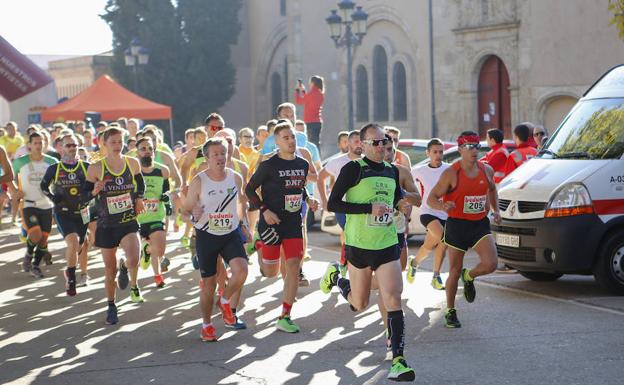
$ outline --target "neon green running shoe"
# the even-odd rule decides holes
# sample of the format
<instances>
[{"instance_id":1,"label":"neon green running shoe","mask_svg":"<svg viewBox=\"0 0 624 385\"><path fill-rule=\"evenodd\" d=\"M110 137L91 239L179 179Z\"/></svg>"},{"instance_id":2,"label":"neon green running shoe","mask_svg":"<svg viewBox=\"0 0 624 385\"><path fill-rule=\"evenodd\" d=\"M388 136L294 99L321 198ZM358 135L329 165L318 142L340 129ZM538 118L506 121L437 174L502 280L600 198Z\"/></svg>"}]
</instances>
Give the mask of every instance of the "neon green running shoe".
<instances>
[{"instance_id":1,"label":"neon green running shoe","mask_svg":"<svg viewBox=\"0 0 624 385\"><path fill-rule=\"evenodd\" d=\"M340 272L339 271L339 267L337 263L333 262L328 266L325 274L321 280L319 284L321 290L324 294L328 294L331 290L337 283Z\"/></svg>"},{"instance_id":2,"label":"neon green running shoe","mask_svg":"<svg viewBox=\"0 0 624 385\"><path fill-rule=\"evenodd\" d=\"M297 333L301 330L300 329L290 318L291 317L287 315L278 319L276 326L278 330L289 333Z\"/></svg>"},{"instance_id":3,"label":"neon green running shoe","mask_svg":"<svg viewBox=\"0 0 624 385\"><path fill-rule=\"evenodd\" d=\"M180 240L182 246L188 248L190 245L190 241L189 237L185 236L182 236Z\"/></svg>"},{"instance_id":4,"label":"neon green running shoe","mask_svg":"<svg viewBox=\"0 0 624 385\"><path fill-rule=\"evenodd\" d=\"M135 303L141 303L145 302L144 298L141 296L140 291L138 287L132 287L130 290L130 297L132 302Z\"/></svg>"},{"instance_id":5,"label":"neon green running shoe","mask_svg":"<svg viewBox=\"0 0 624 385\"><path fill-rule=\"evenodd\" d=\"M407 281L410 285L414 282L415 278L418 268L414 266L415 258L414 256L410 256L408 260L407 267L406 275Z\"/></svg>"},{"instance_id":6,"label":"neon green running shoe","mask_svg":"<svg viewBox=\"0 0 624 385\"><path fill-rule=\"evenodd\" d=\"M150 265L151 254L147 251L147 247L150 245L146 242L141 249L140 262L140 267L144 270L148 269Z\"/></svg>"},{"instance_id":7,"label":"neon green running shoe","mask_svg":"<svg viewBox=\"0 0 624 385\"><path fill-rule=\"evenodd\" d=\"M446 310L445 317L445 326L448 328L460 328L461 324L457 316L457 313L455 308L451 308Z\"/></svg>"},{"instance_id":8,"label":"neon green running shoe","mask_svg":"<svg viewBox=\"0 0 624 385\"><path fill-rule=\"evenodd\" d=\"M434 276L431 281L431 285L434 289L439 290L445 290L445 287L442 280L441 281L441 277L438 275L439 276Z\"/></svg>"},{"instance_id":9,"label":"neon green running shoe","mask_svg":"<svg viewBox=\"0 0 624 385\"><path fill-rule=\"evenodd\" d=\"M474 278L470 278L469 274L470 270L463 267L462 271L461 278L464 288L464 296L467 302L470 303L474 302L476 295L476 291L474 283Z\"/></svg>"},{"instance_id":10,"label":"neon green running shoe","mask_svg":"<svg viewBox=\"0 0 624 385\"><path fill-rule=\"evenodd\" d=\"M398 356L393 359L393 362L391 368L388 374L387 378L394 381L414 381L415 377L415 373L413 369L409 367L405 360L403 356Z\"/></svg>"}]
</instances>

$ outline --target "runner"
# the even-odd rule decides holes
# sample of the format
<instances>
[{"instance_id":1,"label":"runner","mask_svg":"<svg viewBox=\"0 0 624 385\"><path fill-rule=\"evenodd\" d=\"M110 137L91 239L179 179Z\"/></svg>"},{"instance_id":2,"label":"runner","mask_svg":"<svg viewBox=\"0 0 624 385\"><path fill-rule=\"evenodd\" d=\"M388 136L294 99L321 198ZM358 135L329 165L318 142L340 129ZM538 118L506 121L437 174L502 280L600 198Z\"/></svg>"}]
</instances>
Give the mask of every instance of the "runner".
<instances>
[{"instance_id":1,"label":"runner","mask_svg":"<svg viewBox=\"0 0 624 385\"><path fill-rule=\"evenodd\" d=\"M12 182L14 178L14 174L12 166L10 160L6 151L2 145L0 145L0 222L1 224L1 219L4 212L4 208L6 203L9 198L7 193L8 189L8 184Z\"/></svg>"},{"instance_id":2,"label":"runner","mask_svg":"<svg viewBox=\"0 0 624 385\"><path fill-rule=\"evenodd\" d=\"M349 275L351 280L340 277L338 265L334 263L330 265L320 284L321 291L328 294L334 286L338 286L341 293L348 302L353 310L360 311L365 309L368 305L372 282L373 271L376 276L383 301L388 311L387 321L388 327L387 334L391 341L393 361L387 377L392 380L403 381L413 381L415 377L414 370L407 365L404 356L404 316L401 307L402 286L400 257L396 227L393 222L393 208L397 208L404 213L408 212L408 204L404 198L400 187L399 172L396 166L384 162L384 147L388 142L382 127L372 123L364 126L360 131L365 157L349 163L342 168L328 200L328 209L334 212L342 212L347 214L345 233L346 256L349 263Z\"/></svg>"},{"instance_id":3,"label":"runner","mask_svg":"<svg viewBox=\"0 0 624 385\"><path fill-rule=\"evenodd\" d=\"M64 274L66 281L66 295L71 296L76 296L76 266L79 252L85 240L89 220L88 213L89 207L83 203L83 198L81 194L82 187L86 181L86 172L89 164L78 159L77 152L78 144L74 134L61 136L62 149L62 158L60 162L48 167L40 185L42 191L54 204L54 217L58 229L66 242L65 257L68 264ZM52 193L49 189L51 183L53 186Z\"/></svg>"},{"instance_id":4,"label":"runner","mask_svg":"<svg viewBox=\"0 0 624 385\"><path fill-rule=\"evenodd\" d=\"M40 268L41 259L45 259L46 264L52 264L51 255L47 250L48 238L52 224L52 213L53 203L42 192L40 184L48 167L57 162L54 158L43 154L43 135L36 132L29 135L28 142L31 150L29 155L25 155L14 160L13 167L17 184L12 183L17 199L23 199L22 221L27 233L27 250L22 263L22 271L31 273L35 278L43 278L44 276Z\"/></svg>"},{"instance_id":5,"label":"runner","mask_svg":"<svg viewBox=\"0 0 624 385\"><path fill-rule=\"evenodd\" d=\"M226 327L235 327L237 319L230 304L233 294L240 290L247 277L247 260L240 232L249 238L245 195L240 193L243 185L243 177L226 166L228 155L226 142L219 138L212 138L205 143L202 149L209 167L195 176L190 185L183 207L187 214L192 212L197 239L197 250L201 276L200 287L200 303L203 319L201 337L203 341L217 341L216 331L211 319L216 283L217 266L219 255L227 262L232 272L225 288L217 303L221 311ZM242 223L239 219L239 208L242 214Z\"/></svg>"},{"instance_id":6,"label":"runner","mask_svg":"<svg viewBox=\"0 0 624 385\"><path fill-rule=\"evenodd\" d=\"M490 207L495 222L500 223L497 192L493 177L494 172L490 166L478 162L479 136L471 131L465 131L458 137L458 145L461 158L444 171L428 197L427 203L432 209L448 211L448 217L444 229L443 242L448 245L449 273L446 283L447 308L445 316L447 328L461 327L455 307L455 298L460 277L464 286L464 296L467 302L472 303L477 295L473 279L493 272L497 265L497 252L494 240L491 234L487 215ZM480 262L472 269L463 268L464 255L470 247L479 254Z\"/></svg>"},{"instance_id":7,"label":"runner","mask_svg":"<svg viewBox=\"0 0 624 385\"><path fill-rule=\"evenodd\" d=\"M154 161L155 145L150 136L146 135L137 141L138 156L145 185L144 202L145 212L139 214L137 218L140 228L140 234L145 243L141 250L140 265L143 270L147 269L151 264L154 274L154 281L157 287L161 288L165 286L165 282L161 272L161 261L164 257L166 243L165 220L167 210L165 206L171 202L168 195L170 191L169 179L170 173L168 167L160 163Z\"/></svg>"},{"instance_id":8,"label":"runner","mask_svg":"<svg viewBox=\"0 0 624 385\"><path fill-rule=\"evenodd\" d=\"M448 216L447 211L433 209L427 203L428 196L433 188L439 180L441 175L449 166L449 164L442 162L443 157L444 145L440 139L435 138L430 140L427 144L426 154L429 159L429 163L424 165L414 167L411 173L413 178L419 186L423 200L422 206L420 208L420 222L426 229L426 234L425 239L416 256L411 256L408 262L407 279L408 283L413 283L420 263L428 257L431 251L435 250L434 255L433 276L431 281L431 285L434 289L441 290L445 289L444 285L440 276L440 271L446 251L446 245L441 241L446 220Z\"/></svg>"},{"instance_id":9,"label":"runner","mask_svg":"<svg viewBox=\"0 0 624 385\"><path fill-rule=\"evenodd\" d=\"M129 285L128 272L130 273L131 288L130 295L132 302L139 303L145 302L137 285L137 279L140 245L138 224L136 219L137 213L143 213L143 198L145 187L141 171L141 167L138 160L121 154L123 146L123 130L114 127L104 130L102 145L106 148L106 155L102 160L90 165L87 171L87 181L84 190L89 198L95 198L98 211L97 229L95 237L95 246L101 248L105 266L105 287L108 303L106 323L115 325L118 321L117 308L115 304L115 275L119 272L118 281L119 288L123 290ZM119 246L125 251L126 259L117 264L116 252Z\"/></svg>"},{"instance_id":10,"label":"runner","mask_svg":"<svg viewBox=\"0 0 624 385\"><path fill-rule=\"evenodd\" d=\"M305 185L310 165L306 160L296 155L297 148L293 126L288 120L276 125L273 135L279 152L260 164L244 190L252 205L260 209L261 214L258 226L258 233L261 239L262 258L260 262L260 271L264 277L276 277L280 269L280 249L283 249L285 266L282 313L277 322L277 329L289 333L299 332L300 328L291 319L290 314L297 293L301 261L304 255L301 211L303 202L307 202L313 212L318 208L318 201L306 194ZM262 201L255 191L261 187Z\"/></svg>"}]
</instances>

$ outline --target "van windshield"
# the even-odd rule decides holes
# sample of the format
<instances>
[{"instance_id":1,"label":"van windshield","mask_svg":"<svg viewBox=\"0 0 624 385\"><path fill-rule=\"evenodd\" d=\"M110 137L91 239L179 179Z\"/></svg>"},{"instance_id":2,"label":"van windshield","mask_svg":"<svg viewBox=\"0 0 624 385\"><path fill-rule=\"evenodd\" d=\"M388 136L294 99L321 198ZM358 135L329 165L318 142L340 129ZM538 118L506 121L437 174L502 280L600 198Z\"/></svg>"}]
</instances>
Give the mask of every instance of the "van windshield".
<instances>
[{"instance_id":1,"label":"van windshield","mask_svg":"<svg viewBox=\"0 0 624 385\"><path fill-rule=\"evenodd\" d=\"M549 141L546 148L539 153L542 158L580 159L619 159L624 152L624 99L620 98L616 99L604 99L588 100L579 103Z\"/></svg>"}]
</instances>

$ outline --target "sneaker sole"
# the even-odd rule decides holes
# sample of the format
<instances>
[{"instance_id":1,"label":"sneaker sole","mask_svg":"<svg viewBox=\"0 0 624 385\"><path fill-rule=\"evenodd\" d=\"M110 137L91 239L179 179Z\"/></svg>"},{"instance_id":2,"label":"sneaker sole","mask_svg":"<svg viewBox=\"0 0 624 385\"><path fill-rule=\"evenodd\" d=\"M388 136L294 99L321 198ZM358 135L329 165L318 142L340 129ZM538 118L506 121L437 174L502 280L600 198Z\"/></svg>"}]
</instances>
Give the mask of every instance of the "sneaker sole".
<instances>
[{"instance_id":1,"label":"sneaker sole","mask_svg":"<svg viewBox=\"0 0 624 385\"><path fill-rule=\"evenodd\" d=\"M445 324L445 327L450 329L461 328L461 325L453 325Z\"/></svg>"},{"instance_id":2,"label":"sneaker sole","mask_svg":"<svg viewBox=\"0 0 624 385\"><path fill-rule=\"evenodd\" d=\"M298 333L299 333L299 330L295 330L293 331L287 330L278 326L277 325L277 330L287 333L293 334Z\"/></svg>"},{"instance_id":3,"label":"sneaker sole","mask_svg":"<svg viewBox=\"0 0 624 385\"><path fill-rule=\"evenodd\" d=\"M388 377L389 380L400 382L410 382L415 380L415 372L412 370L400 374L396 377Z\"/></svg>"}]
</instances>

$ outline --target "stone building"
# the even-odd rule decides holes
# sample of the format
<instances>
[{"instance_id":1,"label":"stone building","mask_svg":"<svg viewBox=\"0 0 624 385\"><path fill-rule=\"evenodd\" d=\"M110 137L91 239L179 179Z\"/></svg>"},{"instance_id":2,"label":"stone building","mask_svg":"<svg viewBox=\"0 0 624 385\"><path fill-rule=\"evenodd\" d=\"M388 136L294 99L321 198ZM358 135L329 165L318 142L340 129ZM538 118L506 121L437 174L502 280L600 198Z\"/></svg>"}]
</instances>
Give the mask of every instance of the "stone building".
<instances>
[{"instance_id":1,"label":"stone building","mask_svg":"<svg viewBox=\"0 0 624 385\"><path fill-rule=\"evenodd\" d=\"M112 52L107 52L100 54L74 57L58 60L49 61L47 71L54 80L57 88L58 99L73 97L90 86L102 75L111 73L112 56Z\"/></svg>"},{"instance_id":2,"label":"stone building","mask_svg":"<svg viewBox=\"0 0 624 385\"><path fill-rule=\"evenodd\" d=\"M487 128L499 127L511 138L511 128L523 120L540 123L553 130L585 90L604 72L624 59L624 43L618 38L616 29L609 25L610 15L605 1L566 0L432 0L433 52L429 47L429 2L425 0L357 0L368 14L368 31L361 46L355 47L353 68L356 127L369 120L402 128L404 137L429 138L432 131L432 111L430 54L433 58L435 104L440 138L451 139L464 129L476 129L483 135ZM243 29L233 52L233 60L237 70L236 95L221 109L230 127L256 126L272 117L276 104L292 99L297 80L317 74L326 79L326 100L323 111L324 125L322 140L324 149L331 150L337 132L347 127L346 50L334 48L325 19L339 0L247 0L239 16Z\"/></svg>"}]
</instances>

